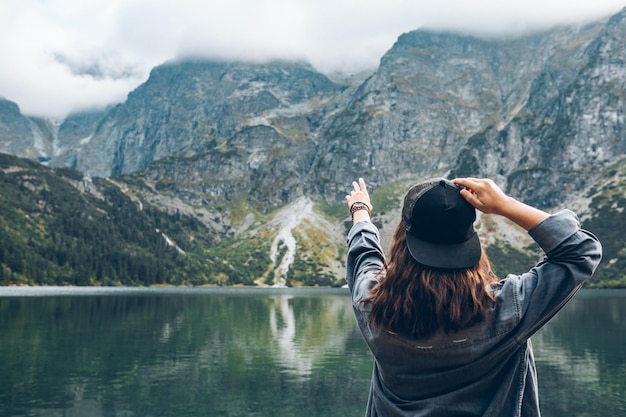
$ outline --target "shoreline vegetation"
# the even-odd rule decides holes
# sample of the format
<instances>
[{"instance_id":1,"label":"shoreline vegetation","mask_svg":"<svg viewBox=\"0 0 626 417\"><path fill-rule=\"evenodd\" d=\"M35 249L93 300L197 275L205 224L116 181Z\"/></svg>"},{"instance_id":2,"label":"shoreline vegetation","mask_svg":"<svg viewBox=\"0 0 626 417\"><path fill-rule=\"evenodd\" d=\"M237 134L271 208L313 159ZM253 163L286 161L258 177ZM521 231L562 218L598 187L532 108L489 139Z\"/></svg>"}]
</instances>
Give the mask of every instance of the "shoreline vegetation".
<instances>
[{"instance_id":1,"label":"shoreline vegetation","mask_svg":"<svg viewBox=\"0 0 626 417\"><path fill-rule=\"evenodd\" d=\"M278 290L299 289L347 289L346 285L327 286L317 285L311 286L301 285L295 286L273 285L245 285L241 284L231 285L219 285L213 284L191 285L157 284L147 285L82 285L60 284L22 284L0 284L0 288L131 288L176 289L218 289L222 288L245 289L274 289Z\"/></svg>"},{"instance_id":2,"label":"shoreline vegetation","mask_svg":"<svg viewBox=\"0 0 626 417\"><path fill-rule=\"evenodd\" d=\"M119 295L123 296L130 295L159 295L194 294L201 295L206 294L233 295L288 296L309 296L324 295L349 296L349 289L342 287L266 287L244 286L221 287L213 286L192 287L176 286L152 286L148 287L132 286L31 286L24 285L19 286L0 286L0 298L7 297L56 296L98 296Z\"/></svg>"},{"instance_id":3,"label":"shoreline vegetation","mask_svg":"<svg viewBox=\"0 0 626 417\"><path fill-rule=\"evenodd\" d=\"M303 285L295 286L265 285L227 285L205 284L196 286L192 285L157 284L149 285L65 285L45 284L41 285L25 284L0 284L0 290L4 288L22 288L45 289L130 289L180 289L191 290L198 289L203 290L207 289L212 290L226 289L257 290L274 290L278 291L301 290L347 290L347 285L335 286L322 286L318 285L312 286L307 286ZM589 285L585 284L581 289L590 290L626 290L625 286L595 285Z\"/></svg>"}]
</instances>

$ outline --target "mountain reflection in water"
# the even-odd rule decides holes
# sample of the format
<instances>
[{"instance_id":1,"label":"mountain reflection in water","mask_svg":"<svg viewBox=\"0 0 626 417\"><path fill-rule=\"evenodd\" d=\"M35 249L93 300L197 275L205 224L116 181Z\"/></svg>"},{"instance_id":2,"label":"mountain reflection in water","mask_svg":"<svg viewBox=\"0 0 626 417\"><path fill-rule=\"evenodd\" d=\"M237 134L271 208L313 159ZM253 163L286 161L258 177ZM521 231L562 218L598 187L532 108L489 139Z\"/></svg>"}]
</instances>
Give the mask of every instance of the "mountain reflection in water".
<instances>
[{"instance_id":1,"label":"mountain reflection in water","mask_svg":"<svg viewBox=\"0 0 626 417\"><path fill-rule=\"evenodd\" d=\"M291 289L154 289L0 288L0 416L78 416L82 417L119 416L363 416L373 361L356 327L347 290ZM623 355L626 333L626 291L582 291L555 319L533 337L543 413L549 417L580 415L626 415L626 360Z\"/></svg>"}]
</instances>

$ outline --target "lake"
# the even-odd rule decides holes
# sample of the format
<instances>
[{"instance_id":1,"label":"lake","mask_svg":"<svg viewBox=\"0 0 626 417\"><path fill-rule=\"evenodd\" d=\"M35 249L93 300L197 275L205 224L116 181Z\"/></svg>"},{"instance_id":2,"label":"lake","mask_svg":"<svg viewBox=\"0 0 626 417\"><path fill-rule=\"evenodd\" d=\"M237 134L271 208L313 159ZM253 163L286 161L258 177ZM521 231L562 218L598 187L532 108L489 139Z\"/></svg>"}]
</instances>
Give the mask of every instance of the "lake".
<instances>
[{"instance_id":1,"label":"lake","mask_svg":"<svg viewBox=\"0 0 626 417\"><path fill-rule=\"evenodd\" d=\"M352 313L347 290L287 289L81 288L16 288L0 287L0 416L126 417L285 416L363 416L372 368L372 358L362 340ZM541 404L544 417L626 416L626 290L582 290L562 312L533 338L539 378Z\"/></svg>"}]
</instances>

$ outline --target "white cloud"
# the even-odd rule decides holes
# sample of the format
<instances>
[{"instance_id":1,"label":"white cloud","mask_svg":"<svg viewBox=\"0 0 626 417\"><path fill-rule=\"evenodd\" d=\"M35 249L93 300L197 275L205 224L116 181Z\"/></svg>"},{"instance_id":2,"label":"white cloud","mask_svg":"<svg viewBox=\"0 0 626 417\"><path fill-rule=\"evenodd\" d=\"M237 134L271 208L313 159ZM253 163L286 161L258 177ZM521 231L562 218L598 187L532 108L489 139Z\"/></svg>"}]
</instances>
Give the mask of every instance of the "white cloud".
<instances>
[{"instance_id":1,"label":"white cloud","mask_svg":"<svg viewBox=\"0 0 626 417\"><path fill-rule=\"evenodd\" d=\"M402 33L421 27L463 31L478 34L495 34L545 28L552 25L572 23L610 15L626 6L626 0L528 0L524 2L504 2L500 0L437 0L388 0L384 2L367 0L39 0L1 0L0 5L0 57L0 95L17 103L24 113L62 118L71 111L123 101L128 93L146 79L151 68L167 60L192 54L211 57L255 59L280 58L306 59L321 71L354 71L364 68L374 68L382 56Z\"/></svg>"}]
</instances>

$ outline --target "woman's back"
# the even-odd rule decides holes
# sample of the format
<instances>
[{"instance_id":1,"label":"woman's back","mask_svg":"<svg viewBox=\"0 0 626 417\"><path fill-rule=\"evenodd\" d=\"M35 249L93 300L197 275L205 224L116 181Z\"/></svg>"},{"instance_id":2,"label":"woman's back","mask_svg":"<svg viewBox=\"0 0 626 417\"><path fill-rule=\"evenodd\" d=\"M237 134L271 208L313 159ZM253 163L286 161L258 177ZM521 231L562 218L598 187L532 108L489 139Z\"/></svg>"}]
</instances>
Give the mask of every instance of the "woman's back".
<instances>
[{"instance_id":1,"label":"woman's back","mask_svg":"<svg viewBox=\"0 0 626 417\"><path fill-rule=\"evenodd\" d=\"M383 273L385 261L376 227L367 221L356 221L348 236L347 281L352 293L352 303L360 330L375 358L374 370L367 409L367 416L539 416L538 389L530 337L561 309L593 272L600 259L601 249L596 237L580 229L575 213L564 211L552 216L543 216L529 233L547 254L545 259L528 272L520 276L511 275L488 287L493 299L482 320L456 331L446 331L442 328L423 336L394 331L372 317L372 294L377 292L385 278Z\"/></svg>"}]
</instances>

